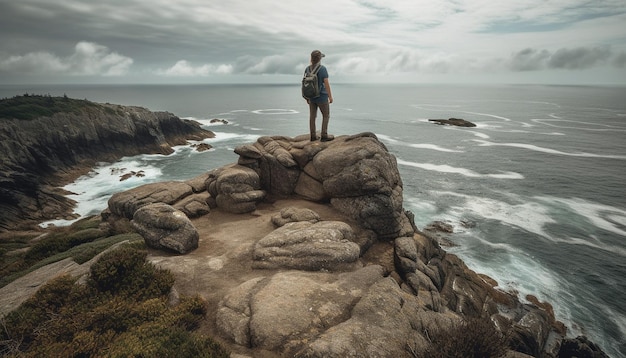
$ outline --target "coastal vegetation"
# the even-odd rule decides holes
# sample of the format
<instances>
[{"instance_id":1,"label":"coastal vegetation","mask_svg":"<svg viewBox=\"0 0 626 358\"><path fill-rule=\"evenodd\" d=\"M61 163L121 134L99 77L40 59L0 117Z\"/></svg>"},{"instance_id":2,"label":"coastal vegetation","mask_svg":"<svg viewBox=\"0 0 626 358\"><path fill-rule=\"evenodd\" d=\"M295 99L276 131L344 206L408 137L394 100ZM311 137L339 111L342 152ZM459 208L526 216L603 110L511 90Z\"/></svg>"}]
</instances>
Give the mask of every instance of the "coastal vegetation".
<instances>
[{"instance_id":1,"label":"coastal vegetation","mask_svg":"<svg viewBox=\"0 0 626 358\"><path fill-rule=\"evenodd\" d=\"M199 296L181 297L176 305L167 300L175 278L169 271L158 268L146 260L147 253L133 245L123 245L105 253L91 266L86 282L77 282L76 278L66 275L58 277L45 285L33 296L3 318L0 333L0 355L20 357L61 356L88 357L92 356L119 357L133 356L228 357L228 352L213 340L196 332L207 311L206 301Z\"/></svg>"},{"instance_id":2,"label":"coastal vegetation","mask_svg":"<svg viewBox=\"0 0 626 358\"><path fill-rule=\"evenodd\" d=\"M43 233L39 232L9 232L0 236L0 288L20 277L41 267L70 257L79 264L86 262L105 249L114 244L127 240L131 243L138 243L143 245L143 239L139 234L131 233L112 235L98 227L101 222L99 216L91 216L80 220L70 226L50 229Z\"/></svg>"},{"instance_id":3,"label":"coastal vegetation","mask_svg":"<svg viewBox=\"0 0 626 358\"><path fill-rule=\"evenodd\" d=\"M48 95L24 94L24 95L0 100L0 118L26 120L30 120L46 116L51 116L57 113L77 113L86 108L99 106L98 104L87 100L82 100L70 98L65 95L62 97L55 97Z\"/></svg>"}]
</instances>

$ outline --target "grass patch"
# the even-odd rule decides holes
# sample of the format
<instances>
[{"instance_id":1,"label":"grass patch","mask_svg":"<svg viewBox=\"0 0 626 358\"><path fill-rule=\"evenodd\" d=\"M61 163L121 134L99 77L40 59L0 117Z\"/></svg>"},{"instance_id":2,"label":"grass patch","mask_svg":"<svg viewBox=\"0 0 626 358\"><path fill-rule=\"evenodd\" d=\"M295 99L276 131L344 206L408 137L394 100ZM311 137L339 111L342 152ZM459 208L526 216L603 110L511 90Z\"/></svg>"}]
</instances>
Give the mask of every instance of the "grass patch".
<instances>
[{"instance_id":1,"label":"grass patch","mask_svg":"<svg viewBox=\"0 0 626 358\"><path fill-rule=\"evenodd\" d=\"M145 249L145 243L142 237L136 233L125 233L100 239L96 241L80 245L69 250L68 251L68 257L72 257L77 264L82 264L90 260L97 255L113 245L127 240L136 248L141 249Z\"/></svg>"},{"instance_id":2,"label":"grass patch","mask_svg":"<svg viewBox=\"0 0 626 358\"><path fill-rule=\"evenodd\" d=\"M7 234L3 234L0 238L0 258L0 262L4 262L4 260L10 260L10 256L13 256L19 254L15 252L29 247L29 243L31 240L39 235L39 233L9 233Z\"/></svg>"},{"instance_id":3,"label":"grass patch","mask_svg":"<svg viewBox=\"0 0 626 358\"><path fill-rule=\"evenodd\" d=\"M30 243L34 236L18 236L2 239L0 248L5 250L0 259L0 288L12 281L46 265L71 257L75 262L82 264L114 244L127 240L143 247L143 238L135 233L129 233L113 236L109 236L108 232L99 229L101 221L100 216L92 216L78 221L69 227L57 228L49 230L46 235L39 239L34 243ZM29 248L28 250L20 251L14 250Z\"/></svg>"},{"instance_id":4,"label":"grass patch","mask_svg":"<svg viewBox=\"0 0 626 358\"><path fill-rule=\"evenodd\" d=\"M78 245L93 241L101 237L105 237L108 234L99 229L90 229L92 228L72 232L62 231L51 234L36 243L28 250L24 256L24 260L28 263L32 263L37 262L49 257L68 250Z\"/></svg>"},{"instance_id":5,"label":"grass patch","mask_svg":"<svg viewBox=\"0 0 626 358\"><path fill-rule=\"evenodd\" d=\"M100 238L94 241L76 246L64 251L45 258L30 265L26 264L22 257L15 256L11 266L7 268L6 273L0 279L0 287L2 287L18 278L49 264L63 260L71 257L77 264L82 264L90 260L98 254L115 244L128 240L130 244L137 248L145 248L145 244L143 239L138 233L128 233ZM13 273L9 268L14 268Z\"/></svg>"},{"instance_id":6,"label":"grass patch","mask_svg":"<svg viewBox=\"0 0 626 358\"><path fill-rule=\"evenodd\" d=\"M22 96L16 96L12 98L7 98L0 100L0 118L26 120L30 120L45 116L48 117L58 113L78 113L86 108L97 108L101 105L90 101L67 98L67 96L59 97L53 97L49 95L43 95L25 94Z\"/></svg>"},{"instance_id":7,"label":"grass patch","mask_svg":"<svg viewBox=\"0 0 626 358\"><path fill-rule=\"evenodd\" d=\"M0 355L27 357L56 356L83 357L97 356L102 357L229 357L228 353L216 342L195 332L207 311L207 302L198 296L182 297L179 304L173 307L167 304L167 296L174 282L173 276L169 271L160 269L146 260L146 252L124 244L118 249L105 253L91 268L86 284L78 284L69 276L62 276L46 284L31 298L3 319L0 334Z\"/></svg>"}]
</instances>

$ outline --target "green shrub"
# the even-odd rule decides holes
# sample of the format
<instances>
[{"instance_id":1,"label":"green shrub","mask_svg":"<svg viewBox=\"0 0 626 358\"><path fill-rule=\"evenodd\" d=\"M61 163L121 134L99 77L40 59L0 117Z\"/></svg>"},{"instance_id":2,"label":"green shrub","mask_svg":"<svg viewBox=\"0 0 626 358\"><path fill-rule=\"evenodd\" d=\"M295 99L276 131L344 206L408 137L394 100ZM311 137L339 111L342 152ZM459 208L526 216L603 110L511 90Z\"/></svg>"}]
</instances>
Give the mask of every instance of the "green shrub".
<instances>
[{"instance_id":1,"label":"green shrub","mask_svg":"<svg viewBox=\"0 0 626 358\"><path fill-rule=\"evenodd\" d=\"M69 276L61 276L45 285L19 307L15 310L9 313L4 319L5 332L0 332L0 354L3 350L2 343L21 342L18 346L27 347L38 338L44 338L63 307L68 303L68 297L67 292L71 290L74 285L74 280Z\"/></svg>"},{"instance_id":2,"label":"green shrub","mask_svg":"<svg viewBox=\"0 0 626 358\"><path fill-rule=\"evenodd\" d=\"M27 266L23 261L24 253L23 249L28 248L28 242L33 238L37 236L36 234L9 234L0 236L0 287L11 281L8 281L8 277L12 273L23 269Z\"/></svg>"},{"instance_id":3,"label":"green shrub","mask_svg":"<svg viewBox=\"0 0 626 358\"><path fill-rule=\"evenodd\" d=\"M153 264L146 262L146 252L137 250L126 246L120 248L104 254L98 261L91 266L90 275L92 284L100 291L131 297L138 299L146 299L160 296L169 292L174 282L174 277L169 271L158 269Z\"/></svg>"},{"instance_id":4,"label":"green shrub","mask_svg":"<svg viewBox=\"0 0 626 358\"><path fill-rule=\"evenodd\" d=\"M93 241L99 238L106 236L106 233L97 228L91 228L69 233L65 230L54 233L34 244L25 255L24 259L28 262L35 262L54 255L55 254L66 251L73 247L84 243Z\"/></svg>"},{"instance_id":5,"label":"green shrub","mask_svg":"<svg viewBox=\"0 0 626 358\"><path fill-rule=\"evenodd\" d=\"M96 240L76 246L68 250L68 257L72 257L76 263L81 264L86 262L113 245L125 241L129 241L128 246L141 250L146 248L143 237L136 233L128 233L124 234L116 235L104 238L100 238Z\"/></svg>"},{"instance_id":6,"label":"green shrub","mask_svg":"<svg viewBox=\"0 0 626 358\"><path fill-rule=\"evenodd\" d=\"M23 357L89 357L93 356L114 357L229 357L228 353L220 345L209 338L193 332L204 318L207 311L206 301L199 297L181 297L180 303L174 307L167 305L167 295L173 283L173 276L169 271L158 269L146 261L146 254L127 244L103 255L93 266L86 284L76 284L74 277L62 276L49 282L17 309L6 316L0 326L0 354Z\"/></svg>"},{"instance_id":7,"label":"green shrub","mask_svg":"<svg viewBox=\"0 0 626 358\"><path fill-rule=\"evenodd\" d=\"M142 325L124 334L112 344L110 345L108 357L205 357L209 358L229 357L229 353L216 342L184 329L180 327L169 327L157 322Z\"/></svg>"},{"instance_id":8,"label":"green shrub","mask_svg":"<svg viewBox=\"0 0 626 358\"><path fill-rule=\"evenodd\" d=\"M24 248L28 246L28 242L39 234L25 233L8 233L8 235L3 235L0 239L0 250L7 252Z\"/></svg>"},{"instance_id":9,"label":"green shrub","mask_svg":"<svg viewBox=\"0 0 626 358\"><path fill-rule=\"evenodd\" d=\"M101 217L97 215L91 215L93 216L88 216L81 219L73 223L71 226L72 229L78 231L88 229L94 229L99 228L102 221Z\"/></svg>"},{"instance_id":10,"label":"green shrub","mask_svg":"<svg viewBox=\"0 0 626 358\"><path fill-rule=\"evenodd\" d=\"M14 254L6 256L0 268L0 287L1 287L24 275L48 264L53 263L71 257L79 264L85 263L92 258L106 249L117 243L128 240L131 246L140 249L145 249L145 244L143 239L139 234L133 233L129 233L106 237L101 237L89 242L78 245L70 248L66 251L45 253L44 247L59 247L61 244L57 245L43 244L26 256L26 254ZM52 242L56 242L52 235L61 235L57 229L51 236ZM65 233L65 239L70 235ZM70 245L63 244L64 248Z\"/></svg>"}]
</instances>

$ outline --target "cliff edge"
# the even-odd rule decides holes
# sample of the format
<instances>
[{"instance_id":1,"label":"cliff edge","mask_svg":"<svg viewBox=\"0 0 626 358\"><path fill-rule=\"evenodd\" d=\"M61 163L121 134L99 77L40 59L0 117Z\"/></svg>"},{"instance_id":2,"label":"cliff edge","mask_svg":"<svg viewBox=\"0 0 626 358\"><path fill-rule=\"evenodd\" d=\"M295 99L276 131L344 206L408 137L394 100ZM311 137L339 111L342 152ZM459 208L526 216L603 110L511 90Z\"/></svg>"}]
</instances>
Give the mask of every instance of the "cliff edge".
<instances>
[{"instance_id":1,"label":"cliff edge","mask_svg":"<svg viewBox=\"0 0 626 358\"><path fill-rule=\"evenodd\" d=\"M149 184L113 195L102 217L114 231L134 227L152 249L149 259L177 275L175 290L184 294L198 293L208 300L211 308L203 328L210 335L218 338L234 352L247 356L345 357L350 356L404 357L438 356L447 349L458 350L455 342L467 343L462 337L473 336L471 345L482 344L484 349L500 344L502 351L494 351L492 356L557 356L565 334L564 325L556 320L549 304L534 300L535 304L522 303L515 294L498 290L494 281L471 270L457 257L444 251L436 241L418 230L402 204L402 184L395 158L372 132L340 137L330 142L311 142L307 135L293 138L283 136L261 137L255 143L235 148L239 161L187 181Z\"/></svg>"},{"instance_id":2,"label":"cliff edge","mask_svg":"<svg viewBox=\"0 0 626 358\"><path fill-rule=\"evenodd\" d=\"M181 296L201 295L209 304L199 332L212 336L237 357L396 357L483 356L515 358L580 356L583 351L606 357L584 338L567 339L565 326L555 318L551 305L529 296L523 302L515 293L500 291L496 281L470 270L458 257L445 251L431 235L422 232L414 225L413 214L403 209L403 185L395 158L372 132L338 137L329 142L310 141L308 135L295 137L267 136L236 148L237 161L188 180L146 184L111 196L107 207L96 220L97 228L79 229L82 236L105 250L111 237L118 241L130 235L145 242L149 249L149 260L173 273L176 279L168 303L175 306ZM35 292L40 285L61 274L84 276L95 259L83 262L63 254L63 260L36 269L0 288L0 317L17 307ZM133 132L140 137L134 140L165 151L170 143L153 138L161 120L182 123L168 114L155 114L142 109L113 106L128 111L126 118L118 113L109 131L132 126L152 129L122 130L119 139L109 139L121 147ZM56 153L45 168L69 171L62 154ZM41 120L53 133L53 118L68 124L67 114ZM87 159L68 147L65 153L77 162ZM88 141L92 145L112 149L110 142ZM142 115L152 126L134 122ZM37 167L23 161L33 176ZM19 141L26 148L34 142Z\"/></svg>"},{"instance_id":3,"label":"cliff edge","mask_svg":"<svg viewBox=\"0 0 626 358\"><path fill-rule=\"evenodd\" d=\"M86 173L99 161L114 161L124 156L152 153L168 154L173 151L172 146L185 144L188 139L201 139L214 136L212 132L202 129L198 123L181 119L168 112L152 112L144 108L105 104L60 97L26 95L0 101L0 150L2 154L0 161L0 232L33 225L46 220L64 218L70 213L73 204L58 187Z\"/></svg>"}]
</instances>

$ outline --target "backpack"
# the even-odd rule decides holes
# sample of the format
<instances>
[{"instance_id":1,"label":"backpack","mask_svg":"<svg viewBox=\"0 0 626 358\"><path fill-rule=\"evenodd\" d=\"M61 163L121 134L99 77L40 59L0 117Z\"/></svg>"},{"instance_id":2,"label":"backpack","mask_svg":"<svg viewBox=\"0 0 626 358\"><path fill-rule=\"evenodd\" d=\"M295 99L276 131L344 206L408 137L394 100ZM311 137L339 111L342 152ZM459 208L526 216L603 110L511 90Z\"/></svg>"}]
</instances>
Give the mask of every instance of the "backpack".
<instances>
[{"instance_id":1,"label":"backpack","mask_svg":"<svg viewBox=\"0 0 626 358\"><path fill-rule=\"evenodd\" d=\"M311 71L310 65L305 72L304 76L302 80L302 96L307 99L312 99L316 98L320 96L320 88L318 80L317 74L321 66L318 62L315 68Z\"/></svg>"}]
</instances>

